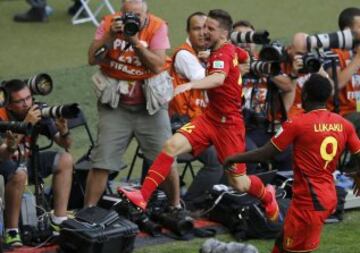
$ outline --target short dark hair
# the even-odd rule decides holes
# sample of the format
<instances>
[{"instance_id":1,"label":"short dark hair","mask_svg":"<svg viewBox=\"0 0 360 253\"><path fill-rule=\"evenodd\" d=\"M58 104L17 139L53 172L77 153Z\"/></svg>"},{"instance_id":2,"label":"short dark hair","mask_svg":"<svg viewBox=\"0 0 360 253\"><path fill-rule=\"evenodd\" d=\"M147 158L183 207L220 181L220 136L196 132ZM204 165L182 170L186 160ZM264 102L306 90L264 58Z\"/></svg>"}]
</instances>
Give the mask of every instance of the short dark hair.
<instances>
[{"instance_id":1,"label":"short dark hair","mask_svg":"<svg viewBox=\"0 0 360 253\"><path fill-rule=\"evenodd\" d=\"M330 96L332 92L332 86L329 79L314 72L304 84L303 89L306 94L307 94L307 99L305 100L312 102L325 103L328 99Z\"/></svg>"},{"instance_id":2,"label":"short dark hair","mask_svg":"<svg viewBox=\"0 0 360 253\"><path fill-rule=\"evenodd\" d=\"M19 79L11 79L13 80L5 81L3 85L3 86L8 94L11 103L12 96L11 98L11 95L15 92L17 92L25 88L26 87L28 87L26 83L23 81Z\"/></svg>"},{"instance_id":3,"label":"short dark hair","mask_svg":"<svg viewBox=\"0 0 360 253\"><path fill-rule=\"evenodd\" d=\"M351 27L356 16L360 16L360 9L355 7L350 7L345 9L339 14L338 21L338 25L341 30L343 30L347 27Z\"/></svg>"},{"instance_id":4,"label":"short dark hair","mask_svg":"<svg viewBox=\"0 0 360 253\"><path fill-rule=\"evenodd\" d=\"M188 32L190 31L190 27L191 19L195 16L206 16L206 14L202 12L199 11L197 12L192 13L190 16L188 16L186 23L186 31Z\"/></svg>"},{"instance_id":5,"label":"short dark hair","mask_svg":"<svg viewBox=\"0 0 360 253\"><path fill-rule=\"evenodd\" d=\"M233 22L229 13L223 10L219 9L209 10L208 17L209 17L218 21L221 27L222 27L229 32L229 36L232 29Z\"/></svg>"},{"instance_id":6,"label":"short dark hair","mask_svg":"<svg viewBox=\"0 0 360 253\"><path fill-rule=\"evenodd\" d=\"M255 27L249 22L251 21L245 20L240 20L236 22L235 22L232 27L234 30L237 27L246 27L250 28L255 31Z\"/></svg>"}]
</instances>

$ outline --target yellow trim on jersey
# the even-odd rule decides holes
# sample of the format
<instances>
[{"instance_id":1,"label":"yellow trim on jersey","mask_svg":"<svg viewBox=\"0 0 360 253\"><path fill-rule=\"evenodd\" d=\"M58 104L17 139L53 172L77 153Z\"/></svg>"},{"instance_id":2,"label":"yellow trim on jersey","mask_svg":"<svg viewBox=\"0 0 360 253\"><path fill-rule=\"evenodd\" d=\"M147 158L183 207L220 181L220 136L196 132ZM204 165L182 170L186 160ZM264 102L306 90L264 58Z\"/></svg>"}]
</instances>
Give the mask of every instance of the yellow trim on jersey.
<instances>
[{"instance_id":1,"label":"yellow trim on jersey","mask_svg":"<svg viewBox=\"0 0 360 253\"><path fill-rule=\"evenodd\" d=\"M216 73L225 74L223 75L227 76L227 73L225 71L219 70L212 70L210 73L209 71L207 75L210 75Z\"/></svg>"},{"instance_id":2,"label":"yellow trim on jersey","mask_svg":"<svg viewBox=\"0 0 360 253\"><path fill-rule=\"evenodd\" d=\"M149 170L149 174L151 172L157 175L163 180L165 180L165 177L156 171L154 170Z\"/></svg>"}]
</instances>

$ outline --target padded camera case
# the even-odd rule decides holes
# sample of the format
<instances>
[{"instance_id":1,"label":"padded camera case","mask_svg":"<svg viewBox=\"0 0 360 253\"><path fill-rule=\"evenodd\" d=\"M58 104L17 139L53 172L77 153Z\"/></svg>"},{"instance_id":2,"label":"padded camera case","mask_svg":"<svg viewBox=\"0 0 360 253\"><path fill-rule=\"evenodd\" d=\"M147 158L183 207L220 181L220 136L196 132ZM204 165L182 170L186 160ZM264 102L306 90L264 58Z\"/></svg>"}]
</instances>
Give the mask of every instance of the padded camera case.
<instances>
[{"instance_id":1,"label":"padded camera case","mask_svg":"<svg viewBox=\"0 0 360 253\"><path fill-rule=\"evenodd\" d=\"M97 207L91 207L80 211L81 216L76 216L75 219L70 219L64 222L60 235L60 245L62 252L71 253L71 252L86 253L129 253L133 251L135 238L139 230L137 225L121 216L114 217L114 210L107 210ZM84 217L89 221L84 221Z\"/></svg>"}]
</instances>

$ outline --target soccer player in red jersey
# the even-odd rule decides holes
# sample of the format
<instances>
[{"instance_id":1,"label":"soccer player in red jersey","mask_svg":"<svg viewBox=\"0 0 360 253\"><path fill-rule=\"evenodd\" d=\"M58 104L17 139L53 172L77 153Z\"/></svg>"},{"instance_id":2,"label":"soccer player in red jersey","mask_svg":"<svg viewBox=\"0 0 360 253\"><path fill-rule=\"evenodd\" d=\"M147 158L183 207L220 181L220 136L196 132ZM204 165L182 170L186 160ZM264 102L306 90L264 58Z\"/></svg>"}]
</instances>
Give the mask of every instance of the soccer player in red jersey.
<instances>
[{"instance_id":1,"label":"soccer player in red jersey","mask_svg":"<svg viewBox=\"0 0 360 253\"><path fill-rule=\"evenodd\" d=\"M207 89L209 103L203 114L197 117L192 121L185 125L166 142L163 150L154 162L148 172L140 192L134 191L129 192L120 187L118 191L125 195L133 204L144 209L154 190L165 180L177 155L192 151L195 157L211 144L215 146L221 164L227 156L240 152L245 152L245 129L241 109L242 81L239 69L239 61L244 62L248 57L247 53L228 42L229 37L232 27L232 20L230 15L222 10L210 10L205 26L205 37L211 52L207 65L206 75L204 79L183 84L176 87L175 95L191 89ZM228 172L229 183L236 189L249 194L260 199L265 207L267 217L272 221L276 221L279 213L278 206L275 197L275 192L272 186L265 187L260 179L256 176L247 176L245 164L235 164Z\"/></svg>"},{"instance_id":2,"label":"soccer player in red jersey","mask_svg":"<svg viewBox=\"0 0 360 253\"><path fill-rule=\"evenodd\" d=\"M326 102L332 91L330 80L318 74L312 74L303 86L302 95L302 103L305 113L296 116L284 123L282 127L269 143L258 149L253 151L239 154L226 158L225 163L226 168L234 163L255 162L266 161L293 143L294 147L294 172L293 197L284 224L282 233L274 245L273 253L296 252L311 252L319 246L321 231L326 218L335 211L337 200L334 181L332 174L336 168L339 159L346 146L353 153L360 155L360 142L352 124L339 115L326 110ZM354 193L359 196L360 182L360 174L355 175L355 184Z\"/></svg>"}]
</instances>

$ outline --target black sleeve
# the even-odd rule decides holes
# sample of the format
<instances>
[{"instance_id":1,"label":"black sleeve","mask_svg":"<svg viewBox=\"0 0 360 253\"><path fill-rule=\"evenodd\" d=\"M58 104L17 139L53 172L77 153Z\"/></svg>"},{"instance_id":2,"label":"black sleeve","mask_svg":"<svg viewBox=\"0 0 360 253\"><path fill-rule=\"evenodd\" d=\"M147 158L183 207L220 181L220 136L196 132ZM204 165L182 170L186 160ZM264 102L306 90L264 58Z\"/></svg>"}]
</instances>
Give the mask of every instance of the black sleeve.
<instances>
[{"instance_id":1,"label":"black sleeve","mask_svg":"<svg viewBox=\"0 0 360 253\"><path fill-rule=\"evenodd\" d=\"M53 139L53 137L57 134L58 130L53 119L49 118L42 118L39 123L41 128L40 133L40 134L45 136L49 139Z\"/></svg>"}]
</instances>

